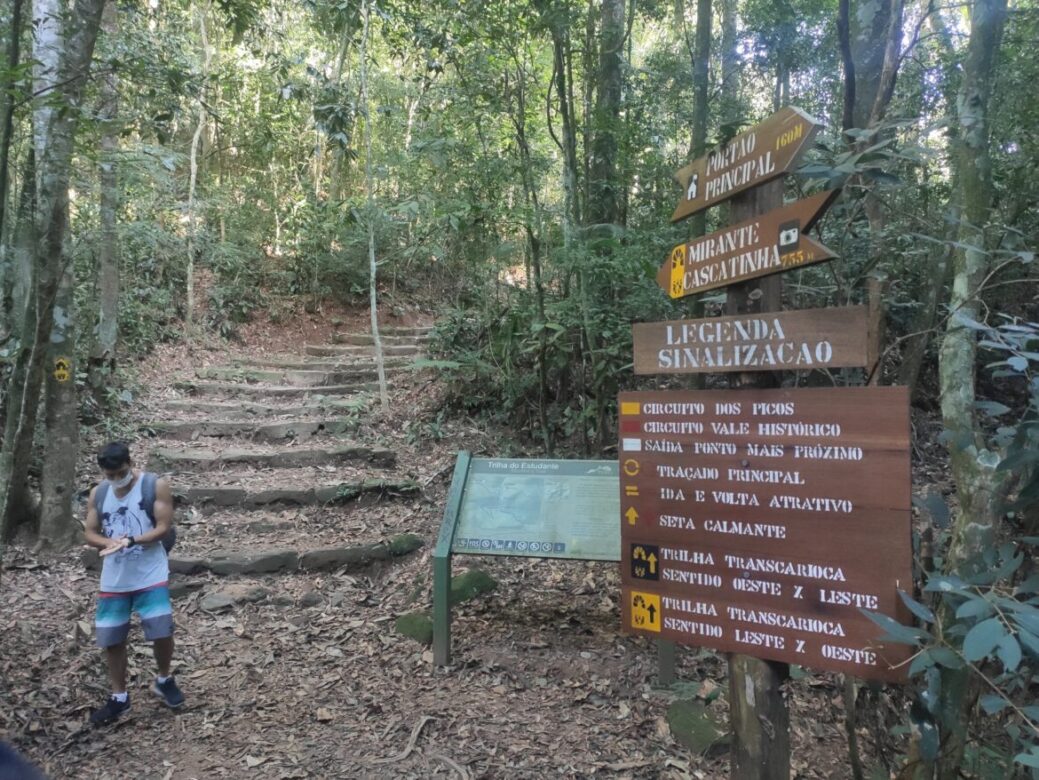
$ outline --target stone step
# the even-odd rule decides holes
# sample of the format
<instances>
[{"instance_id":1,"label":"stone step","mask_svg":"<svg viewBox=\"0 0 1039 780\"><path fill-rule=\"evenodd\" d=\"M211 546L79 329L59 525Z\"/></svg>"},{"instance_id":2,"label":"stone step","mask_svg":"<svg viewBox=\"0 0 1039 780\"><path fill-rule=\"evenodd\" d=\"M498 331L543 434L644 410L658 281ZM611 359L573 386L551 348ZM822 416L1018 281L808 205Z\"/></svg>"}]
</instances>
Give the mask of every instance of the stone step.
<instances>
[{"instance_id":1,"label":"stone step","mask_svg":"<svg viewBox=\"0 0 1039 780\"><path fill-rule=\"evenodd\" d=\"M194 506L235 507L239 509L253 509L272 506L293 506L339 504L366 497L415 497L422 493L420 486L412 480L400 479L368 478L354 481L308 487L280 486L258 490L227 485L187 487L174 492L183 502Z\"/></svg>"},{"instance_id":2,"label":"stone step","mask_svg":"<svg viewBox=\"0 0 1039 780\"><path fill-rule=\"evenodd\" d=\"M347 370L370 371L374 373L377 367L373 359L366 359L362 362L353 362L349 360L330 360L290 358L272 358L238 358L232 361L235 367L271 369L310 370L333 372ZM388 374L411 369L414 361L410 356L385 358L384 365Z\"/></svg>"},{"instance_id":3,"label":"stone step","mask_svg":"<svg viewBox=\"0 0 1039 780\"><path fill-rule=\"evenodd\" d=\"M380 339L384 347L397 346L422 346L429 340L427 335L396 335L380 334ZM332 335L332 341L337 344L361 346L374 346L374 336L369 333L337 333Z\"/></svg>"},{"instance_id":4,"label":"stone step","mask_svg":"<svg viewBox=\"0 0 1039 780\"><path fill-rule=\"evenodd\" d=\"M149 464L153 471L163 472L191 470L211 471L231 467L248 466L262 468L299 468L305 466L329 465L360 461L391 468L396 462L396 454L391 450L354 444L345 444L340 446L321 448L287 448L271 451L240 448L213 449L193 448L163 448L152 450L149 459Z\"/></svg>"},{"instance_id":5,"label":"stone step","mask_svg":"<svg viewBox=\"0 0 1039 780\"><path fill-rule=\"evenodd\" d=\"M273 506L257 511L242 511L237 507L207 507L205 512L189 510L177 512L175 522L182 531L178 538L177 548L182 554L205 555L218 548L255 548L283 546L286 539L306 539L306 547L321 547L360 544L375 538L387 538L413 529L414 521L409 513L387 507L387 511L373 511L368 507L352 502L336 506L332 505ZM330 474L321 467L296 469L291 477L300 484L320 484L324 481L351 479L340 473L352 469L348 466L335 467ZM250 472L214 472L217 477L236 474L253 479L256 487L265 488L267 483L257 480L257 473L269 480L273 477L284 483L286 473ZM171 475L173 484L182 488L193 481L210 485L219 484L207 474ZM362 471L364 464L352 464L359 467L356 478L380 476L393 477L399 475L374 470ZM242 487L246 484L227 481L223 483Z\"/></svg>"},{"instance_id":6,"label":"stone step","mask_svg":"<svg viewBox=\"0 0 1039 780\"><path fill-rule=\"evenodd\" d=\"M431 325L417 326L402 326L384 325L380 327L380 334L384 333L388 335L405 335L426 336L432 333L435 326Z\"/></svg>"},{"instance_id":7,"label":"stone step","mask_svg":"<svg viewBox=\"0 0 1039 780\"><path fill-rule=\"evenodd\" d=\"M174 383L174 388L194 395L207 396L237 396L241 395L256 397L305 397L325 395L336 395L341 396L373 391L378 389L377 383L364 383L341 385L308 387L302 386L285 386L261 384L248 384L232 382L202 381L182 381Z\"/></svg>"},{"instance_id":8,"label":"stone step","mask_svg":"<svg viewBox=\"0 0 1039 780\"><path fill-rule=\"evenodd\" d=\"M210 402L198 400L172 400L165 403L165 408L170 411L233 416L238 417L257 417L264 418L289 416L302 417L324 414L339 414L360 413L368 407L368 399L361 395L350 398L315 398L310 404L285 406L252 403L244 401L236 402Z\"/></svg>"},{"instance_id":9,"label":"stone step","mask_svg":"<svg viewBox=\"0 0 1039 780\"><path fill-rule=\"evenodd\" d=\"M358 545L324 547L304 550L288 548L276 548L241 550L217 550L206 556L196 556L179 552L175 547L169 557L170 572L176 575L196 574L204 572L224 576L242 576L301 571L325 571L340 570L349 571L363 568L375 562L388 560L415 552L423 546L423 539L413 534L400 534L382 542ZM81 560L86 569L99 570L101 562L97 549L89 548L82 551ZM238 600L230 599L223 607L231 606ZM245 602L259 599L244 597Z\"/></svg>"},{"instance_id":10,"label":"stone step","mask_svg":"<svg viewBox=\"0 0 1039 780\"><path fill-rule=\"evenodd\" d=\"M350 383L373 381L377 379L376 369L360 368L350 368L331 371L307 370L285 370L250 368L220 367L211 367L197 370L196 375L201 379L237 382L243 382L251 384L273 384L297 387L320 387L352 384ZM388 369L387 374L393 374L395 369Z\"/></svg>"},{"instance_id":11,"label":"stone step","mask_svg":"<svg viewBox=\"0 0 1039 780\"><path fill-rule=\"evenodd\" d=\"M264 423L241 421L224 421L210 420L194 422L187 421L166 423L155 422L142 426L142 430L151 431L153 435L175 440L192 441L204 437L237 437L261 441L275 442L287 439L302 439L323 436L339 436L357 427L357 420L350 418L321 420L291 420L273 423Z\"/></svg>"},{"instance_id":12,"label":"stone step","mask_svg":"<svg viewBox=\"0 0 1039 780\"><path fill-rule=\"evenodd\" d=\"M324 357L335 356L355 356L360 355L373 356L373 348L369 346L347 345L305 345L305 354ZM384 356L411 356L423 354L423 348L415 345L384 345Z\"/></svg>"}]
</instances>

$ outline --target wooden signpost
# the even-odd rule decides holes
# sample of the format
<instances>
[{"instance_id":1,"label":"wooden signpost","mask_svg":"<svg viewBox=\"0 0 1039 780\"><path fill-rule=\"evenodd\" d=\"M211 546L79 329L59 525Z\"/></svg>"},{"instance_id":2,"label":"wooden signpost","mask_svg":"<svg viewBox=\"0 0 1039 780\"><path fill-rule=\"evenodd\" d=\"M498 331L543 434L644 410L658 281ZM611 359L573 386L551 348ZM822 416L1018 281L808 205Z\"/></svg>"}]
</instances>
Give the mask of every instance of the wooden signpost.
<instances>
[{"instance_id":1,"label":"wooden signpost","mask_svg":"<svg viewBox=\"0 0 1039 780\"><path fill-rule=\"evenodd\" d=\"M634 372L638 375L745 371L756 370L801 370L865 366L869 364L868 322L869 311L867 306L845 307L769 313L765 315L724 317L651 323L633 324Z\"/></svg>"},{"instance_id":2,"label":"wooden signpost","mask_svg":"<svg viewBox=\"0 0 1039 780\"><path fill-rule=\"evenodd\" d=\"M684 194L671 219L677 221L727 200L736 194L781 176L790 171L802 152L810 147L818 128L818 122L797 108L787 106L752 128L737 135L722 147L690 163L676 174Z\"/></svg>"},{"instance_id":3,"label":"wooden signpost","mask_svg":"<svg viewBox=\"0 0 1039 780\"><path fill-rule=\"evenodd\" d=\"M622 551L623 609L626 628L660 638L881 680L902 681L911 649L903 645L884 646L877 641L883 632L859 610L866 609L908 619L896 589L911 587L908 395L904 387L624 393L620 395Z\"/></svg>"},{"instance_id":4,"label":"wooden signpost","mask_svg":"<svg viewBox=\"0 0 1039 780\"><path fill-rule=\"evenodd\" d=\"M818 122L788 106L676 173L684 194L672 217L674 222L731 199L731 225L676 247L656 278L672 299L728 286L725 318L634 325L636 374L731 372L730 391L626 393L619 396L623 631L656 637L664 660L673 657L674 642L729 652L729 714L732 731L730 777L734 780L788 780L790 773L789 714L780 688L793 663L887 681L905 679L906 648L881 644L881 631L861 610L881 613L905 623L911 620L897 592L911 587L908 394L904 388L779 389L779 371L872 364L865 307L781 313L781 272L834 258L832 251L806 235L837 195L830 190L784 206L781 180L814 138Z\"/></svg>"},{"instance_id":5,"label":"wooden signpost","mask_svg":"<svg viewBox=\"0 0 1039 780\"><path fill-rule=\"evenodd\" d=\"M674 248L668 260L658 271L657 282L673 299L730 285L737 282L801 267L837 257L832 251L808 236L807 232L822 215L838 194L834 189L801 200L733 225Z\"/></svg>"}]
</instances>

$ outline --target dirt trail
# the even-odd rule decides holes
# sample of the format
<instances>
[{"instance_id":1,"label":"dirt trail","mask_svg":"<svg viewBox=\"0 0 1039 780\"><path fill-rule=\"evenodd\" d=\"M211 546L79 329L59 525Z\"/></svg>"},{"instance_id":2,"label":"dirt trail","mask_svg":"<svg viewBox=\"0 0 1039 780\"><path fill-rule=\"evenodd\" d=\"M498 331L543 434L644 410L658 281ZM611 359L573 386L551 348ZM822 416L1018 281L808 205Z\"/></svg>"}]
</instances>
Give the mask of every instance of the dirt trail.
<instances>
[{"instance_id":1,"label":"dirt trail","mask_svg":"<svg viewBox=\"0 0 1039 780\"><path fill-rule=\"evenodd\" d=\"M407 367L426 342L424 329L393 332L392 412L381 415L369 391L371 352L359 330L280 355L245 350L233 360L181 371L142 400L142 438L133 446L138 457L169 473L180 501L173 581L178 648L174 667L188 703L180 713L168 712L146 691L154 666L136 628L131 636L131 716L106 730L88 728L86 716L105 696L103 664L90 635L97 574L85 569L78 554L38 562L25 548L12 549L0 592L0 738L10 741L56 778L170 780L221 778L544 778L549 777L720 778L728 775L725 758L693 758L670 738L664 716L673 694L654 690L655 650L646 641L620 636L616 565L512 559L457 559L456 574L477 563L501 581L496 593L455 609L453 668L434 670L429 649L394 632L396 616L430 605L431 559L456 450L501 453L488 434L463 421L447 421L432 438L419 419L435 409L436 379ZM796 778L847 777L838 680L808 677L794 684ZM721 659L690 651L681 654L680 675L704 694L723 683ZM193 394L214 375L230 387Z\"/></svg>"}]
</instances>

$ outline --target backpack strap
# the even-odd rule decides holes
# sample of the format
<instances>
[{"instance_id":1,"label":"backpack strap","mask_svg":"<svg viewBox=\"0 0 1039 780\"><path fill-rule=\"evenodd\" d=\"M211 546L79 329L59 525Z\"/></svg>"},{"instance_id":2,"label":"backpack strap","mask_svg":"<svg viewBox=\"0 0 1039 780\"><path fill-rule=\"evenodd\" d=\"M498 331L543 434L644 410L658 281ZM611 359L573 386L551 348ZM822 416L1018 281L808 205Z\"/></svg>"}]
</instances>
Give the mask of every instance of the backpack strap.
<instances>
[{"instance_id":1,"label":"backpack strap","mask_svg":"<svg viewBox=\"0 0 1039 780\"><path fill-rule=\"evenodd\" d=\"M152 523L153 527L156 525L156 521L154 511L154 507L156 499L156 493L157 475L150 472L143 472L141 476L141 494L142 496L141 507L146 513Z\"/></svg>"},{"instance_id":2,"label":"backpack strap","mask_svg":"<svg viewBox=\"0 0 1039 780\"><path fill-rule=\"evenodd\" d=\"M96 486L94 502L95 509L100 523L102 517L103 505L109 489L109 484L107 480L103 480Z\"/></svg>"}]
</instances>

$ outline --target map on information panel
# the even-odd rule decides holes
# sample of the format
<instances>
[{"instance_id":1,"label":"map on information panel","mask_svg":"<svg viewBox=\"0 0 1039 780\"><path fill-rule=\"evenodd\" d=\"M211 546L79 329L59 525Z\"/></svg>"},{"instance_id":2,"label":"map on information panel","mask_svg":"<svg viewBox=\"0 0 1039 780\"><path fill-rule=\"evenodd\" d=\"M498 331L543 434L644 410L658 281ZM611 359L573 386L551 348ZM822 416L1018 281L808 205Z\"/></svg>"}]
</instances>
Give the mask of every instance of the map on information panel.
<instances>
[{"instance_id":1,"label":"map on information panel","mask_svg":"<svg viewBox=\"0 0 1039 780\"><path fill-rule=\"evenodd\" d=\"M617 461L489 459L472 459L452 546L453 553L503 555L615 561L620 560L620 529L616 519L619 512Z\"/></svg>"}]
</instances>

